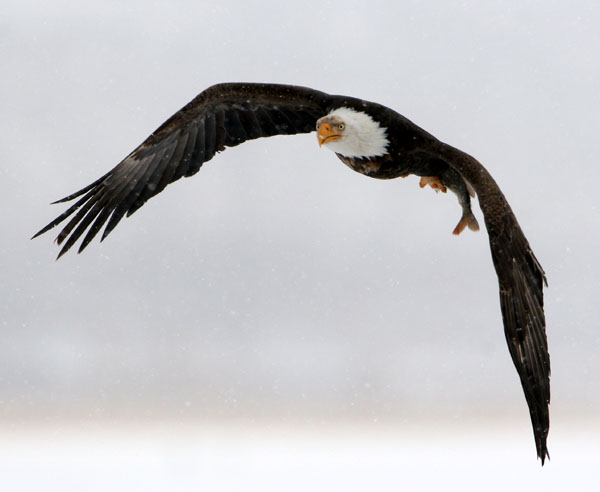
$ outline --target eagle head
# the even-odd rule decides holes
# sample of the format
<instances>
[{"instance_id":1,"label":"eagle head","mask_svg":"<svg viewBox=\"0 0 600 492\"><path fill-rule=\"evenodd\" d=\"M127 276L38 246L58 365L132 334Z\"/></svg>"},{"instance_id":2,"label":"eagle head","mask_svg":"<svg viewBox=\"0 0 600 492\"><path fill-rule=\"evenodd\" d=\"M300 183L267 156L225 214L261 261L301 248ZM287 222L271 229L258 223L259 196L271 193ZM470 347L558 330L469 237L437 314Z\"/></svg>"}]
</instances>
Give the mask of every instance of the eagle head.
<instances>
[{"instance_id":1,"label":"eagle head","mask_svg":"<svg viewBox=\"0 0 600 492\"><path fill-rule=\"evenodd\" d=\"M347 157L355 157L368 158L386 155L389 142L386 135L386 129L370 116L364 112L345 107L340 107L332 111L327 115L317 120L316 127L319 146L326 145L330 150Z\"/></svg>"}]
</instances>

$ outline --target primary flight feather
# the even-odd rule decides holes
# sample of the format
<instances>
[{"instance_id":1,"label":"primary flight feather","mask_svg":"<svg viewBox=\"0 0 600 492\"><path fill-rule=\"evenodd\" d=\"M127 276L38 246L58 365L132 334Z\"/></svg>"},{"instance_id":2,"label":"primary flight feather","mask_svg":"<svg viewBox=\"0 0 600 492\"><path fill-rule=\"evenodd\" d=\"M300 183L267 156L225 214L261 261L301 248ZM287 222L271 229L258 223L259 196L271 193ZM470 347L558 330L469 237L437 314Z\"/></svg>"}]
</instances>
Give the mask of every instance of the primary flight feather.
<instances>
[{"instance_id":1,"label":"primary flight feather","mask_svg":"<svg viewBox=\"0 0 600 492\"><path fill-rule=\"evenodd\" d=\"M373 178L386 179L416 175L421 177L421 187L428 185L443 192L449 189L456 194L462 209L462 217L453 232L458 234L467 227L478 231L479 225L471 210L471 196L477 195L483 213L500 291L500 302L506 339L512 359L519 375L529 409L538 456L543 464L548 454L546 443L549 428L550 370L543 306L543 287L546 282L545 275L502 192L488 171L473 157L440 141L398 113L382 105L351 97L333 95L307 88L287 85L244 83L226 83L209 87L166 121L118 165L93 183L55 203L79 199L33 237L38 237L70 217L56 238L61 247L58 258L65 253L83 236L78 252L82 252L104 226L101 241L108 235L125 215L129 216L168 185L182 177L194 174L219 151L259 137L317 132L318 144L332 150L351 169Z\"/></svg>"}]
</instances>

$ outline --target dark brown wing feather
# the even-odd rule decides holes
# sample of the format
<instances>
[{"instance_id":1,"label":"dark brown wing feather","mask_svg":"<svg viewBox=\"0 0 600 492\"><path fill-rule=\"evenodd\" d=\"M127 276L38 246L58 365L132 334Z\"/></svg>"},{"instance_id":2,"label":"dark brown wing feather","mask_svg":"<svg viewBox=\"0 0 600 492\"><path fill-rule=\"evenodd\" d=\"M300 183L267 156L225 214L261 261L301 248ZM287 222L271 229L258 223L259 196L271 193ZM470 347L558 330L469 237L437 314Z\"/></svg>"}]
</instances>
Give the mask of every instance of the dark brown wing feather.
<instances>
[{"instance_id":1,"label":"dark brown wing feather","mask_svg":"<svg viewBox=\"0 0 600 492\"><path fill-rule=\"evenodd\" d=\"M487 227L490 232L490 244L493 260L499 281L501 309L505 328L505 335L512 358L520 378L530 412L538 456L543 464L548 453L546 442L549 429L550 375L550 365L543 307L543 285L546 281L544 273L531 249L510 208L509 207L499 226Z\"/></svg>"},{"instance_id":2,"label":"dark brown wing feather","mask_svg":"<svg viewBox=\"0 0 600 492\"><path fill-rule=\"evenodd\" d=\"M530 413L538 456L543 463L549 455L546 444L549 428L550 381L550 362L545 327L545 317L543 309L543 285L547 284L545 275L501 190L486 169L474 158L448 145L439 144L436 150L441 157L474 186L484 215L493 261L499 282L500 300L506 338L512 359L520 378Z\"/></svg>"},{"instance_id":3,"label":"dark brown wing feather","mask_svg":"<svg viewBox=\"0 0 600 492\"><path fill-rule=\"evenodd\" d=\"M218 152L255 138L312 132L315 128L316 120L328 112L334 97L311 89L285 85L232 83L213 86L204 91L164 123L128 156L109 172L90 185L56 202L60 203L79 198L76 203L38 232L34 237L44 233L71 217L57 237L58 244L62 246L58 258L67 252L79 238L85 234L79 248L80 253L106 224L101 240L108 235L125 215L129 216L142 206L148 199L159 193L169 184L183 177L193 175Z\"/></svg>"}]
</instances>

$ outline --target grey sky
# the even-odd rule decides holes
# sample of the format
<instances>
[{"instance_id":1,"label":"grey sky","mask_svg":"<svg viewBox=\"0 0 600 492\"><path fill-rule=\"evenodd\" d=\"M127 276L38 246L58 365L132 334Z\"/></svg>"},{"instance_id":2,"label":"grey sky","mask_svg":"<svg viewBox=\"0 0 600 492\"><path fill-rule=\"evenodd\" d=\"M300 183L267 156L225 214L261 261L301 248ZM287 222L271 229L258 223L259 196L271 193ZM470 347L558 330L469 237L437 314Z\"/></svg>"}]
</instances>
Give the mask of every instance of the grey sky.
<instances>
[{"instance_id":1,"label":"grey sky","mask_svg":"<svg viewBox=\"0 0 600 492\"><path fill-rule=\"evenodd\" d=\"M82 187L110 169L170 115L211 84L224 81L257 81L291 83L380 102L393 108L444 141L476 156L500 183L550 281L545 297L552 370L552 417L596 416L599 406L599 214L597 195L600 118L600 9L595 2L445 2L425 6L420 2L263 2L260 6L246 2L10 2L0 17L0 108L1 279L0 418L6 422L40 418L235 417L404 419L421 413L463 419L498 414L516 419L528 434L530 417L504 341L496 282L485 232L450 234L461 213L454 197L419 189L417 178L379 182L351 172L330 153L318 148L314 135L257 140L218 155L193 178L175 183L120 225L104 243L91 245L83 255L70 254L57 262L52 233L30 242L30 236L65 208L47 204Z\"/></svg>"}]
</instances>

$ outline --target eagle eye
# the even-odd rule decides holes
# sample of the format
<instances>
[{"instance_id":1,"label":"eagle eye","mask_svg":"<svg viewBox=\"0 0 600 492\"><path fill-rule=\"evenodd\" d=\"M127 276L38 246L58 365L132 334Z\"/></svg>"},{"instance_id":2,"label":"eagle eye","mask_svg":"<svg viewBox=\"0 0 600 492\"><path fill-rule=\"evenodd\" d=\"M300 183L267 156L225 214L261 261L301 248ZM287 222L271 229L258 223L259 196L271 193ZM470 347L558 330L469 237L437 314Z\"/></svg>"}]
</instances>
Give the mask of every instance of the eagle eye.
<instances>
[{"instance_id":1,"label":"eagle eye","mask_svg":"<svg viewBox=\"0 0 600 492\"><path fill-rule=\"evenodd\" d=\"M341 132L342 131L345 129L345 125L343 123L339 123L341 124L338 124L338 128Z\"/></svg>"}]
</instances>

